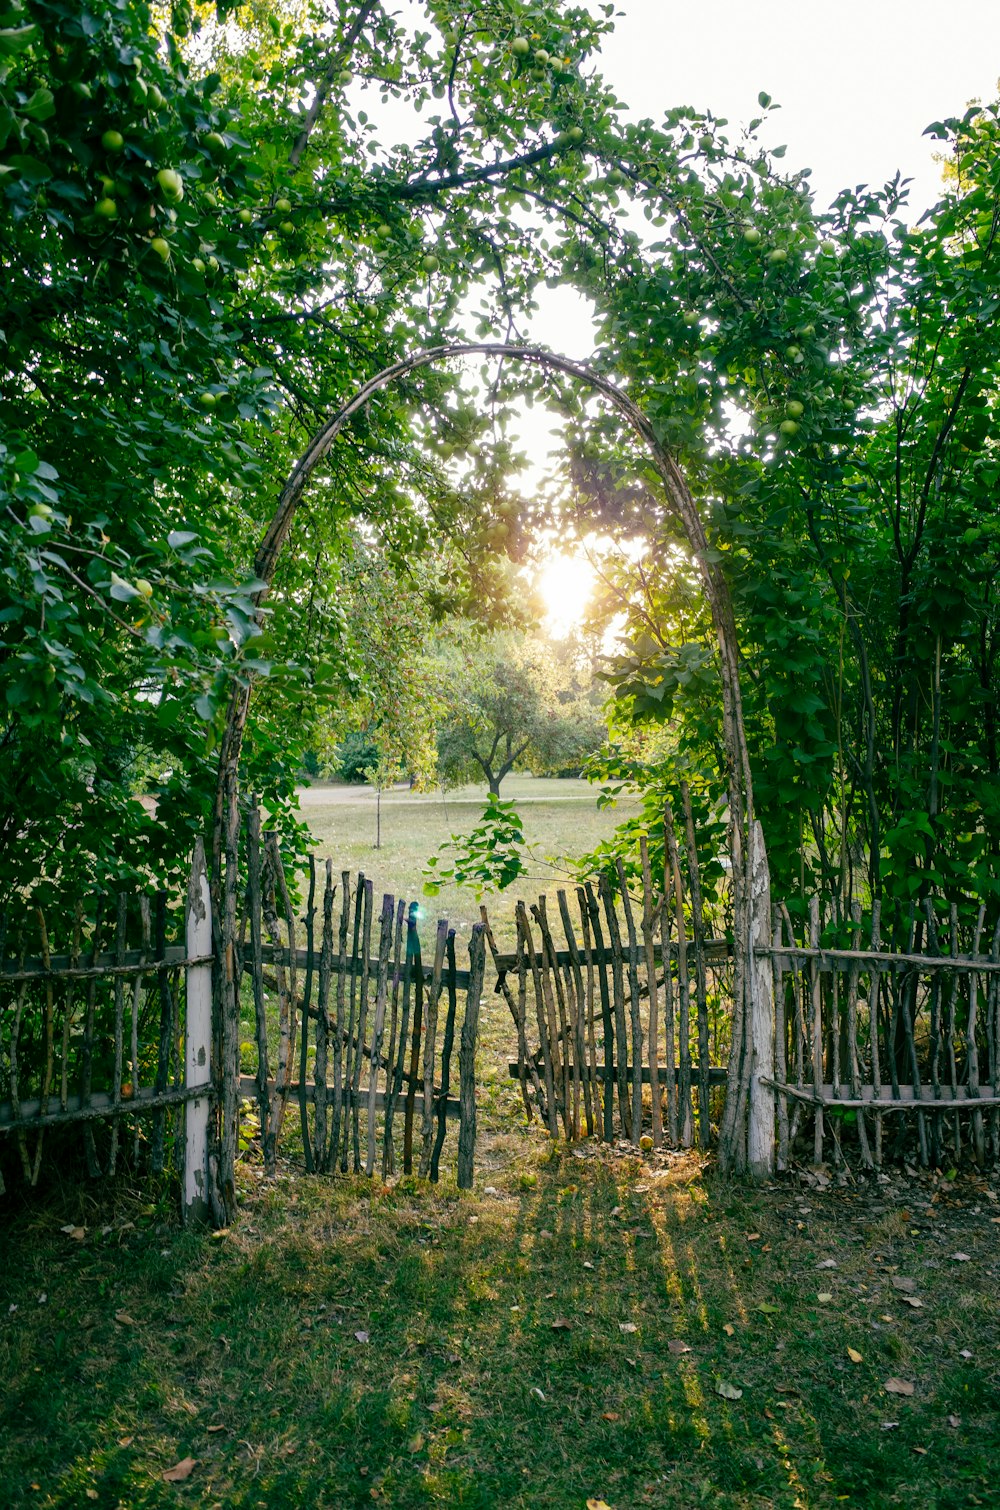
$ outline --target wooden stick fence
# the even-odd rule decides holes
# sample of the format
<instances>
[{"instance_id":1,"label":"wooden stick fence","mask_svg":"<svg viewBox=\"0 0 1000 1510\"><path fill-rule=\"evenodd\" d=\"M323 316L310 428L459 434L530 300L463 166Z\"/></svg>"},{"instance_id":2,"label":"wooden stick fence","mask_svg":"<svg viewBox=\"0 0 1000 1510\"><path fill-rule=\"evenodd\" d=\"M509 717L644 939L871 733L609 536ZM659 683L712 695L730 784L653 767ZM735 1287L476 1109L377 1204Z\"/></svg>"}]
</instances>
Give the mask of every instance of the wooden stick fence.
<instances>
[{"instance_id":1,"label":"wooden stick fence","mask_svg":"<svg viewBox=\"0 0 1000 1510\"><path fill-rule=\"evenodd\" d=\"M485 906L481 910L482 925L497 975L495 991L508 1007L516 1033L518 1052L507 1071L518 1080L527 1117L537 1117L552 1135L576 1139L593 1133L606 1142L621 1136L638 1147L644 1138L684 1147L710 1138L713 1091L727 1080L724 1066L710 1062L713 1051L721 1061L728 1047L724 1003L733 964L729 941L707 936L699 887L693 886L688 906L671 818L666 836L668 867L666 892L654 892L647 842L640 843L641 878L631 884L620 860L613 873L556 895L559 924L543 896L529 909L517 903L517 948L513 954L499 951ZM692 822L687 855L689 874L698 875Z\"/></svg>"},{"instance_id":2,"label":"wooden stick fence","mask_svg":"<svg viewBox=\"0 0 1000 1510\"><path fill-rule=\"evenodd\" d=\"M152 1171L163 1171L169 1159L182 1178L184 1212L194 1218L206 1215L208 1119L213 1090L210 1065L212 948L205 854L200 842L195 851L186 907L177 911L187 934L184 944L167 944L169 917L166 894L94 898L92 907L75 906L65 953L52 951L53 923L37 908L11 931L7 917L0 919L0 1074L9 1098L0 1102L0 1133L13 1139L25 1182L38 1184L50 1130L80 1126L90 1175L114 1176L126 1147L136 1165L145 1154ZM111 949L104 949L109 915L114 917ZM170 1120L177 1109L183 1110L183 1129ZM130 1121L133 1135L126 1146L121 1134ZM138 947L129 947L129 934L138 934ZM37 943L38 953L28 957L27 949ZM13 942L13 958L3 951Z\"/></svg>"},{"instance_id":3,"label":"wooden stick fence","mask_svg":"<svg viewBox=\"0 0 1000 1510\"><path fill-rule=\"evenodd\" d=\"M255 804L246 824L247 880L240 933L249 935L249 948L240 952L238 975L242 1019L239 1094L255 1099L265 1168L272 1171L281 1148L300 1150L307 1170L323 1173L419 1173L437 1181L448 1120L459 1120L457 1175L460 1189L473 1186L476 1133L476 1059L486 944L482 925L473 929L467 971L457 968L454 931L445 920L438 921L430 963L424 963L416 906L386 894L377 910L371 879L342 872L338 889L330 860L319 871L314 857L307 864L305 917L295 918L276 836L262 833ZM459 1039L457 1096L452 1092L459 995L466 998ZM297 1143L291 1141L285 1113L290 1100L298 1106ZM439 1036L442 1003L446 1003L443 1030Z\"/></svg>"},{"instance_id":4,"label":"wooden stick fence","mask_svg":"<svg viewBox=\"0 0 1000 1510\"><path fill-rule=\"evenodd\" d=\"M848 921L825 913L820 901L812 899L804 943L797 943L788 906L774 908L771 944L756 951L771 960L775 1006L775 1062L769 1083L778 1096L778 1167L787 1167L804 1119L811 1119L813 1160L845 1163L844 1141L849 1134L864 1167L881 1168L887 1136L886 1117L894 1156L914 1154L923 1165L957 1161L967 1148L979 1165L1000 1159L1000 919L993 929L990 953L982 952L987 908L981 904L975 922L965 929L969 950L962 951L958 913L953 905L943 919L927 898L921 918L914 908L905 931L907 947L895 950L881 948L881 909L873 905L866 948L861 948L861 910L855 906ZM848 931L852 946L825 946L823 934ZM925 937L927 950L915 947Z\"/></svg>"}]
</instances>

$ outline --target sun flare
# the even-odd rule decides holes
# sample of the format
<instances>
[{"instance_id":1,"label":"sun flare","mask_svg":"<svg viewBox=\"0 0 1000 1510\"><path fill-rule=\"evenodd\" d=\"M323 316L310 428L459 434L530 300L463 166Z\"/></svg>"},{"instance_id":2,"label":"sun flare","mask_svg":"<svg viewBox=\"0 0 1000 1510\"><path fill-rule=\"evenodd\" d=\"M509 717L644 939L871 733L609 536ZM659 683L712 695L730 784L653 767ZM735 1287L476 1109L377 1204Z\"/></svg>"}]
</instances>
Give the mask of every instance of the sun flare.
<instances>
[{"instance_id":1,"label":"sun flare","mask_svg":"<svg viewBox=\"0 0 1000 1510\"><path fill-rule=\"evenodd\" d=\"M545 607L544 625L547 631L553 638L563 638L582 622L593 590L595 575L591 562L583 555L571 555L554 552L544 559L538 570L536 585Z\"/></svg>"}]
</instances>

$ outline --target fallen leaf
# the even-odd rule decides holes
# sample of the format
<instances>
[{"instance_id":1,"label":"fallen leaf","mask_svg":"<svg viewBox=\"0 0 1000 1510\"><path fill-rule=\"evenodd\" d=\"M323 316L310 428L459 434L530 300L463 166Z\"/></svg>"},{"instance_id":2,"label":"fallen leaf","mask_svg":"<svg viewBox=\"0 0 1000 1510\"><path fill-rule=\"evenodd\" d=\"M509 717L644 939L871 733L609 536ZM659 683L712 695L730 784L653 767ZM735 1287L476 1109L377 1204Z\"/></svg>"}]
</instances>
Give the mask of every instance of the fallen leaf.
<instances>
[{"instance_id":1,"label":"fallen leaf","mask_svg":"<svg viewBox=\"0 0 1000 1510\"><path fill-rule=\"evenodd\" d=\"M99 1499L99 1494L97 1490L91 1487L86 1489L85 1493L88 1500L95 1501Z\"/></svg>"},{"instance_id":2,"label":"fallen leaf","mask_svg":"<svg viewBox=\"0 0 1000 1510\"><path fill-rule=\"evenodd\" d=\"M139 1324L136 1321L130 1314L123 1310L115 1312L115 1321L124 1326L135 1326Z\"/></svg>"},{"instance_id":3,"label":"fallen leaf","mask_svg":"<svg viewBox=\"0 0 1000 1510\"><path fill-rule=\"evenodd\" d=\"M879 1320L885 1323L892 1324L895 1318L887 1314L881 1314Z\"/></svg>"},{"instance_id":4,"label":"fallen leaf","mask_svg":"<svg viewBox=\"0 0 1000 1510\"><path fill-rule=\"evenodd\" d=\"M588 1261L584 1261L582 1267L587 1270L593 1270L594 1266L592 1262Z\"/></svg>"},{"instance_id":5,"label":"fallen leaf","mask_svg":"<svg viewBox=\"0 0 1000 1510\"><path fill-rule=\"evenodd\" d=\"M359 1331L361 1330L355 1332L354 1337L360 1343L368 1343L370 1334L366 1331Z\"/></svg>"},{"instance_id":6,"label":"fallen leaf","mask_svg":"<svg viewBox=\"0 0 1000 1510\"><path fill-rule=\"evenodd\" d=\"M86 1228L82 1226L74 1226L72 1223L59 1228L62 1233L74 1239L79 1241L84 1239L86 1235Z\"/></svg>"},{"instance_id":7,"label":"fallen leaf","mask_svg":"<svg viewBox=\"0 0 1000 1510\"><path fill-rule=\"evenodd\" d=\"M904 1296L900 1296L901 1302L909 1306L914 1309L920 1309L924 1308L924 1301L914 1296Z\"/></svg>"},{"instance_id":8,"label":"fallen leaf","mask_svg":"<svg viewBox=\"0 0 1000 1510\"><path fill-rule=\"evenodd\" d=\"M747 1235L747 1241L752 1242L759 1241L762 1235L758 1232L752 1232Z\"/></svg>"},{"instance_id":9,"label":"fallen leaf","mask_svg":"<svg viewBox=\"0 0 1000 1510\"><path fill-rule=\"evenodd\" d=\"M947 1424L954 1429L958 1429L961 1424L961 1419L956 1415L952 1414L947 1417Z\"/></svg>"},{"instance_id":10,"label":"fallen leaf","mask_svg":"<svg viewBox=\"0 0 1000 1510\"><path fill-rule=\"evenodd\" d=\"M895 1421L881 1422L881 1431L889 1431L898 1429L899 1423Z\"/></svg>"},{"instance_id":11,"label":"fallen leaf","mask_svg":"<svg viewBox=\"0 0 1000 1510\"><path fill-rule=\"evenodd\" d=\"M719 1380L716 1385L716 1394L725 1399L733 1401L741 1399L743 1394L742 1389L724 1380Z\"/></svg>"},{"instance_id":12,"label":"fallen leaf","mask_svg":"<svg viewBox=\"0 0 1000 1510\"><path fill-rule=\"evenodd\" d=\"M818 1303L823 1304L830 1304L833 1300L833 1295L829 1292L820 1292L817 1296Z\"/></svg>"},{"instance_id":13,"label":"fallen leaf","mask_svg":"<svg viewBox=\"0 0 1000 1510\"><path fill-rule=\"evenodd\" d=\"M533 1387L531 1392L540 1400L544 1402L546 1400L546 1396L538 1386Z\"/></svg>"},{"instance_id":14,"label":"fallen leaf","mask_svg":"<svg viewBox=\"0 0 1000 1510\"><path fill-rule=\"evenodd\" d=\"M619 1330L623 1333L631 1334L638 1331L638 1325L632 1322L626 1322L622 1323L619 1323Z\"/></svg>"},{"instance_id":15,"label":"fallen leaf","mask_svg":"<svg viewBox=\"0 0 1000 1510\"><path fill-rule=\"evenodd\" d=\"M134 1436L126 1436L118 1439L118 1445L124 1448L130 1446L134 1440Z\"/></svg>"},{"instance_id":16,"label":"fallen leaf","mask_svg":"<svg viewBox=\"0 0 1000 1510\"><path fill-rule=\"evenodd\" d=\"M611 1508L604 1499L592 1498L588 1498L586 1502L586 1510L611 1510Z\"/></svg>"},{"instance_id":17,"label":"fallen leaf","mask_svg":"<svg viewBox=\"0 0 1000 1510\"><path fill-rule=\"evenodd\" d=\"M572 1329L572 1324L568 1319L560 1317L552 1321L551 1328L554 1331L567 1331Z\"/></svg>"},{"instance_id":18,"label":"fallen leaf","mask_svg":"<svg viewBox=\"0 0 1000 1510\"><path fill-rule=\"evenodd\" d=\"M863 1360L863 1355L853 1348L849 1347L847 1349L847 1355L850 1361L854 1364L860 1364Z\"/></svg>"},{"instance_id":19,"label":"fallen leaf","mask_svg":"<svg viewBox=\"0 0 1000 1510\"><path fill-rule=\"evenodd\" d=\"M727 1323L723 1325L723 1330L727 1336L732 1337L735 1335L735 1329L731 1323Z\"/></svg>"},{"instance_id":20,"label":"fallen leaf","mask_svg":"<svg viewBox=\"0 0 1000 1510\"><path fill-rule=\"evenodd\" d=\"M189 1477L196 1465L197 1460L187 1456L169 1469L163 1472L161 1476L164 1481L172 1483L183 1482Z\"/></svg>"},{"instance_id":21,"label":"fallen leaf","mask_svg":"<svg viewBox=\"0 0 1000 1510\"><path fill-rule=\"evenodd\" d=\"M971 1262L970 1255L960 1251L951 1255L952 1260L959 1262Z\"/></svg>"},{"instance_id":22,"label":"fallen leaf","mask_svg":"<svg viewBox=\"0 0 1000 1510\"><path fill-rule=\"evenodd\" d=\"M884 1389L889 1393L908 1397L914 1395L915 1387L912 1382L892 1376L884 1384Z\"/></svg>"},{"instance_id":23,"label":"fallen leaf","mask_svg":"<svg viewBox=\"0 0 1000 1510\"><path fill-rule=\"evenodd\" d=\"M891 1278L891 1283L894 1289L901 1292L910 1293L914 1292L916 1288L916 1281L912 1278L893 1275Z\"/></svg>"},{"instance_id":24,"label":"fallen leaf","mask_svg":"<svg viewBox=\"0 0 1000 1510\"><path fill-rule=\"evenodd\" d=\"M621 1418L617 1412L612 1411L607 1411L602 1414L602 1418L611 1422L618 1422Z\"/></svg>"},{"instance_id":25,"label":"fallen leaf","mask_svg":"<svg viewBox=\"0 0 1000 1510\"><path fill-rule=\"evenodd\" d=\"M679 1339L671 1339L668 1343L668 1352L675 1356L683 1355L691 1352L691 1348L683 1341Z\"/></svg>"},{"instance_id":26,"label":"fallen leaf","mask_svg":"<svg viewBox=\"0 0 1000 1510\"><path fill-rule=\"evenodd\" d=\"M839 1266L835 1259L829 1258L819 1262L816 1267L820 1270L835 1269Z\"/></svg>"},{"instance_id":27,"label":"fallen leaf","mask_svg":"<svg viewBox=\"0 0 1000 1510\"><path fill-rule=\"evenodd\" d=\"M973 1353L969 1349L964 1349L960 1351L959 1356L965 1360L969 1360L973 1357Z\"/></svg>"},{"instance_id":28,"label":"fallen leaf","mask_svg":"<svg viewBox=\"0 0 1000 1510\"><path fill-rule=\"evenodd\" d=\"M225 1425L221 1424L212 1424L207 1427L208 1433L213 1434L225 1431L226 1429Z\"/></svg>"},{"instance_id":29,"label":"fallen leaf","mask_svg":"<svg viewBox=\"0 0 1000 1510\"><path fill-rule=\"evenodd\" d=\"M779 1314L780 1308L773 1304L765 1302L759 1302L756 1309L764 1315L774 1315Z\"/></svg>"}]
</instances>

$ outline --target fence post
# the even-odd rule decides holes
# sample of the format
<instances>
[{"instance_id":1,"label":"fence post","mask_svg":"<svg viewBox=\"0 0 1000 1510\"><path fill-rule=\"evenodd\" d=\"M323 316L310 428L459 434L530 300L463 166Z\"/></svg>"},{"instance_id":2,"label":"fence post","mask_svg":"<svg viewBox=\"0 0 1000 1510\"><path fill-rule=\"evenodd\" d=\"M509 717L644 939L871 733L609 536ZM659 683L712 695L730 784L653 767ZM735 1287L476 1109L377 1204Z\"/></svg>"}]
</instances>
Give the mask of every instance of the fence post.
<instances>
[{"instance_id":1,"label":"fence post","mask_svg":"<svg viewBox=\"0 0 1000 1510\"><path fill-rule=\"evenodd\" d=\"M205 963L186 966L185 1085L187 1089L204 1087L205 1095L185 1102L185 1146L183 1192L183 1214L185 1222L207 1223L210 1216L208 1151L211 1083L210 1064L212 1025L212 963L208 958ZM186 917L186 954L189 959L204 959L212 955L212 922L210 892L203 841L200 837L195 844L188 889Z\"/></svg>"},{"instance_id":2,"label":"fence post","mask_svg":"<svg viewBox=\"0 0 1000 1510\"><path fill-rule=\"evenodd\" d=\"M465 1016L461 1033L460 1052L460 1118L458 1148L458 1188L471 1189L473 1185L476 1133L475 1062L480 1004L485 970L484 924L478 923L473 926L470 942L470 973Z\"/></svg>"},{"instance_id":3,"label":"fence post","mask_svg":"<svg viewBox=\"0 0 1000 1510\"><path fill-rule=\"evenodd\" d=\"M750 836L750 863L749 974L751 998L750 1040L751 1070L749 1101L748 1160L750 1177L760 1179L773 1175L775 1162L775 1096L772 1086L763 1084L762 1077L774 1079L775 1018L772 961L769 955L755 952L771 943L771 910L769 874L762 830L759 821L754 820Z\"/></svg>"}]
</instances>

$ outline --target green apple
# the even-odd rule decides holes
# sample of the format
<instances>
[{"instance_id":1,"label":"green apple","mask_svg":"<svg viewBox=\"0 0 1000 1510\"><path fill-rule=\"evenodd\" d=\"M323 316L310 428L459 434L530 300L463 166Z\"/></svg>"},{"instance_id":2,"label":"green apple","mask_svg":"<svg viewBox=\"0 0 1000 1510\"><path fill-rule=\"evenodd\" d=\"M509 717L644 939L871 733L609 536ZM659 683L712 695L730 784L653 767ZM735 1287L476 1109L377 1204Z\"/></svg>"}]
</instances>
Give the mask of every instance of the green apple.
<instances>
[{"instance_id":1,"label":"green apple","mask_svg":"<svg viewBox=\"0 0 1000 1510\"><path fill-rule=\"evenodd\" d=\"M251 224L253 220L253 213L247 208L242 208L238 213L238 218L242 224L247 225Z\"/></svg>"},{"instance_id":2,"label":"green apple","mask_svg":"<svg viewBox=\"0 0 1000 1510\"><path fill-rule=\"evenodd\" d=\"M115 129L108 129L102 134L101 143L106 152L112 154L116 154L122 151L124 147L124 138L121 132Z\"/></svg>"},{"instance_id":3,"label":"green apple","mask_svg":"<svg viewBox=\"0 0 1000 1510\"><path fill-rule=\"evenodd\" d=\"M780 264L786 262L788 257L787 249L778 247L768 253L767 261L772 264Z\"/></svg>"},{"instance_id":4,"label":"green apple","mask_svg":"<svg viewBox=\"0 0 1000 1510\"><path fill-rule=\"evenodd\" d=\"M714 138L708 134L703 134L699 139L699 147L704 151L709 151L715 146Z\"/></svg>"},{"instance_id":5,"label":"green apple","mask_svg":"<svg viewBox=\"0 0 1000 1510\"><path fill-rule=\"evenodd\" d=\"M443 441L439 443L438 451L442 459L449 460L454 453L454 444L448 441Z\"/></svg>"},{"instance_id":6,"label":"green apple","mask_svg":"<svg viewBox=\"0 0 1000 1510\"><path fill-rule=\"evenodd\" d=\"M794 362L798 360L802 355L801 348L797 345L791 344L785 349L785 354L788 360Z\"/></svg>"},{"instance_id":7,"label":"green apple","mask_svg":"<svg viewBox=\"0 0 1000 1510\"><path fill-rule=\"evenodd\" d=\"M797 434L800 427L796 420L788 418L782 421L779 426L779 432L784 436L790 438Z\"/></svg>"},{"instance_id":8,"label":"green apple","mask_svg":"<svg viewBox=\"0 0 1000 1510\"><path fill-rule=\"evenodd\" d=\"M785 406L786 414L791 420L797 420L801 418L804 412L804 405L800 400L790 399Z\"/></svg>"},{"instance_id":9,"label":"green apple","mask_svg":"<svg viewBox=\"0 0 1000 1510\"><path fill-rule=\"evenodd\" d=\"M343 69L338 76L338 82L340 86L346 88L353 82L354 76L350 69Z\"/></svg>"},{"instance_id":10,"label":"green apple","mask_svg":"<svg viewBox=\"0 0 1000 1510\"><path fill-rule=\"evenodd\" d=\"M440 264L437 256L432 253L429 253L424 255L421 261L421 267L424 272L428 274L432 274L437 271Z\"/></svg>"},{"instance_id":11,"label":"green apple","mask_svg":"<svg viewBox=\"0 0 1000 1510\"><path fill-rule=\"evenodd\" d=\"M625 174L621 169L613 168L606 174L606 183L612 187L617 187L626 183L627 179Z\"/></svg>"},{"instance_id":12,"label":"green apple","mask_svg":"<svg viewBox=\"0 0 1000 1510\"><path fill-rule=\"evenodd\" d=\"M199 402L202 407L206 409L213 409L217 404L218 400L217 395L207 390L199 394Z\"/></svg>"},{"instance_id":13,"label":"green apple","mask_svg":"<svg viewBox=\"0 0 1000 1510\"><path fill-rule=\"evenodd\" d=\"M84 81L74 81L70 86L73 93L81 100L88 100L92 98L92 91L90 85Z\"/></svg>"},{"instance_id":14,"label":"green apple","mask_svg":"<svg viewBox=\"0 0 1000 1510\"><path fill-rule=\"evenodd\" d=\"M458 42L458 33L452 29L444 31L443 38L446 45L453 46Z\"/></svg>"},{"instance_id":15,"label":"green apple","mask_svg":"<svg viewBox=\"0 0 1000 1510\"><path fill-rule=\"evenodd\" d=\"M43 502L36 502L29 510L29 517L38 519L47 520L52 517L53 511L51 506Z\"/></svg>"},{"instance_id":16,"label":"green apple","mask_svg":"<svg viewBox=\"0 0 1000 1510\"><path fill-rule=\"evenodd\" d=\"M184 195L184 184L181 176L175 169L165 168L158 171L156 177L157 183L166 200L171 203L175 204L181 201Z\"/></svg>"},{"instance_id":17,"label":"green apple","mask_svg":"<svg viewBox=\"0 0 1000 1510\"><path fill-rule=\"evenodd\" d=\"M797 332L803 339L811 339L815 334L815 327L812 323L800 326Z\"/></svg>"},{"instance_id":18,"label":"green apple","mask_svg":"<svg viewBox=\"0 0 1000 1510\"><path fill-rule=\"evenodd\" d=\"M381 240L386 240L392 237L393 233L393 229L388 223L381 223L376 228L376 236Z\"/></svg>"},{"instance_id":19,"label":"green apple","mask_svg":"<svg viewBox=\"0 0 1000 1510\"><path fill-rule=\"evenodd\" d=\"M749 224L743 231L743 239L748 245L755 246L759 244L762 238L762 234L758 228Z\"/></svg>"},{"instance_id":20,"label":"green apple","mask_svg":"<svg viewBox=\"0 0 1000 1510\"><path fill-rule=\"evenodd\" d=\"M115 219L118 214L118 209L116 201L109 197L102 197L97 203L95 207L95 214L103 219L110 220Z\"/></svg>"},{"instance_id":21,"label":"green apple","mask_svg":"<svg viewBox=\"0 0 1000 1510\"><path fill-rule=\"evenodd\" d=\"M166 103L166 98L158 86L154 84L148 88L148 99L150 104L156 109L162 109Z\"/></svg>"},{"instance_id":22,"label":"green apple","mask_svg":"<svg viewBox=\"0 0 1000 1510\"><path fill-rule=\"evenodd\" d=\"M153 588L151 583L146 579L137 579L135 585L136 589L143 598L150 599L153 595Z\"/></svg>"},{"instance_id":23,"label":"green apple","mask_svg":"<svg viewBox=\"0 0 1000 1510\"><path fill-rule=\"evenodd\" d=\"M275 208L276 212L287 215L291 213L292 209L291 201L285 197L281 197L275 201Z\"/></svg>"},{"instance_id":24,"label":"green apple","mask_svg":"<svg viewBox=\"0 0 1000 1510\"><path fill-rule=\"evenodd\" d=\"M220 265L218 259L215 255L210 255L207 260L209 269L213 272L218 271Z\"/></svg>"},{"instance_id":25,"label":"green apple","mask_svg":"<svg viewBox=\"0 0 1000 1510\"><path fill-rule=\"evenodd\" d=\"M162 237L153 237L150 242L150 247L164 262L168 262L170 258L170 246L166 239Z\"/></svg>"},{"instance_id":26,"label":"green apple","mask_svg":"<svg viewBox=\"0 0 1000 1510\"><path fill-rule=\"evenodd\" d=\"M522 57L527 56L530 51L530 43L527 38L519 36L513 39L511 43L511 50L514 55L518 57Z\"/></svg>"},{"instance_id":27,"label":"green apple","mask_svg":"<svg viewBox=\"0 0 1000 1510\"><path fill-rule=\"evenodd\" d=\"M569 127L565 134L571 144L577 145L583 141L585 134L583 128L578 125Z\"/></svg>"},{"instance_id":28,"label":"green apple","mask_svg":"<svg viewBox=\"0 0 1000 1510\"><path fill-rule=\"evenodd\" d=\"M191 264L195 271L201 274L204 274L206 270L206 265L203 259L199 255L192 258Z\"/></svg>"},{"instance_id":29,"label":"green apple","mask_svg":"<svg viewBox=\"0 0 1000 1510\"><path fill-rule=\"evenodd\" d=\"M549 64L550 60L550 55L546 49L538 49L535 54L535 61L540 65L544 66Z\"/></svg>"},{"instance_id":30,"label":"green apple","mask_svg":"<svg viewBox=\"0 0 1000 1510\"><path fill-rule=\"evenodd\" d=\"M227 149L226 142L220 133L213 131L206 134L203 140L204 146L213 154L223 154Z\"/></svg>"},{"instance_id":31,"label":"green apple","mask_svg":"<svg viewBox=\"0 0 1000 1510\"><path fill-rule=\"evenodd\" d=\"M694 327L699 323L700 317L697 311L688 309L684 311L682 316L684 324L689 327Z\"/></svg>"},{"instance_id":32,"label":"green apple","mask_svg":"<svg viewBox=\"0 0 1000 1510\"><path fill-rule=\"evenodd\" d=\"M252 77L254 81L260 82L266 77L266 71L259 64L252 67Z\"/></svg>"},{"instance_id":33,"label":"green apple","mask_svg":"<svg viewBox=\"0 0 1000 1510\"><path fill-rule=\"evenodd\" d=\"M280 223L279 228L284 235L289 235L293 234L295 230L295 226L293 222L289 220L285 220Z\"/></svg>"}]
</instances>

